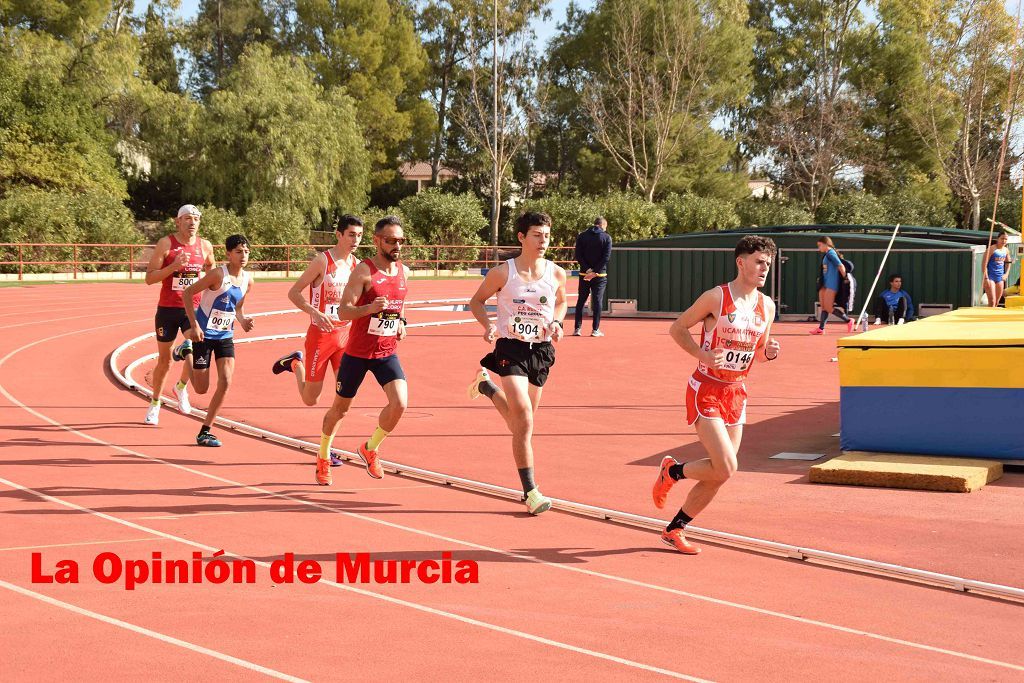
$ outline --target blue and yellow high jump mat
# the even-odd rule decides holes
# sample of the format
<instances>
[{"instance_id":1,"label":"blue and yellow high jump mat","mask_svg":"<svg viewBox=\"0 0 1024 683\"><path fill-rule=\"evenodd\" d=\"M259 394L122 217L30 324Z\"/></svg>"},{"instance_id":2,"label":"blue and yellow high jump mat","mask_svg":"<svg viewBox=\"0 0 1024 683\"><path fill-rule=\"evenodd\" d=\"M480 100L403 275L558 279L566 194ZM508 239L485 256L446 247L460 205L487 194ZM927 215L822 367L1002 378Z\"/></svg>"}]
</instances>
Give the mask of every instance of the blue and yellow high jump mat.
<instances>
[{"instance_id":1,"label":"blue and yellow high jump mat","mask_svg":"<svg viewBox=\"0 0 1024 683\"><path fill-rule=\"evenodd\" d=\"M904 325L884 327L839 339L841 446L843 451L864 451L1017 460L1024 460L1024 309L964 308Z\"/></svg>"}]
</instances>

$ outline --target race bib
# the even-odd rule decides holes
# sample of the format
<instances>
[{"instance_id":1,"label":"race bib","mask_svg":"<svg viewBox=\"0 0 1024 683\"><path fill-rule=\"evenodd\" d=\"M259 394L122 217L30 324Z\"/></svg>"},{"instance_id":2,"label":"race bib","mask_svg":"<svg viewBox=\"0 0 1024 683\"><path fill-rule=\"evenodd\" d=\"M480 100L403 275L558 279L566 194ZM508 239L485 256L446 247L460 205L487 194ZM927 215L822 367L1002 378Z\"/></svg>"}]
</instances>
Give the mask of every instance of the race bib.
<instances>
[{"instance_id":1,"label":"race bib","mask_svg":"<svg viewBox=\"0 0 1024 683\"><path fill-rule=\"evenodd\" d=\"M226 332L232 329L235 318L235 311L225 311L213 309L207 322L206 329L210 331Z\"/></svg>"},{"instance_id":2,"label":"race bib","mask_svg":"<svg viewBox=\"0 0 1024 683\"><path fill-rule=\"evenodd\" d=\"M724 358L725 362L721 369L738 372L745 371L750 365L754 357L754 351L729 350L725 354Z\"/></svg>"},{"instance_id":3,"label":"race bib","mask_svg":"<svg viewBox=\"0 0 1024 683\"><path fill-rule=\"evenodd\" d=\"M509 325L510 336L525 342L538 342L543 341L547 329L543 325L543 319L538 317L522 316L515 316L510 320Z\"/></svg>"},{"instance_id":4,"label":"race bib","mask_svg":"<svg viewBox=\"0 0 1024 683\"><path fill-rule=\"evenodd\" d=\"M369 317L368 333L377 336L387 337L396 336L398 332L399 320L399 313L382 311Z\"/></svg>"},{"instance_id":5,"label":"race bib","mask_svg":"<svg viewBox=\"0 0 1024 683\"><path fill-rule=\"evenodd\" d=\"M324 314L329 318L334 321L339 321L338 313L339 311L339 304L335 303L331 304L326 304L324 310Z\"/></svg>"},{"instance_id":6,"label":"race bib","mask_svg":"<svg viewBox=\"0 0 1024 683\"><path fill-rule=\"evenodd\" d=\"M172 291L183 291L188 287L195 283L199 278L199 273L194 271L184 271L172 274Z\"/></svg>"}]
</instances>

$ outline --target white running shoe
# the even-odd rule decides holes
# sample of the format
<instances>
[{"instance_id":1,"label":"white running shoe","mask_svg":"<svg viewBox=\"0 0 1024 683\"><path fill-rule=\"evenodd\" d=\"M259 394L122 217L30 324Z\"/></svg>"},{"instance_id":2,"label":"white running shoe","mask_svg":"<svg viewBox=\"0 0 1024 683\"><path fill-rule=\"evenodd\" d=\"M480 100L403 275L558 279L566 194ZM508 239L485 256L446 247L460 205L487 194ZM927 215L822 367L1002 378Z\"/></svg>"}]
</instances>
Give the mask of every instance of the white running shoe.
<instances>
[{"instance_id":1,"label":"white running shoe","mask_svg":"<svg viewBox=\"0 0 1024 683\"><path fill-rule=\"evenodd\" d=\"M145 424L150 425L158 425L159 421L160 404L150 404L145 417Z\"/></svg>"},{"instance_id":2,"label":"white running shoe","mask_svg":"<svg viewBox=\"0 0 1024 683\"><path fill-rule=\"evenodd\" d=\"M527 494L525 503L530 514L534 515L538 515L550 509L552 501L541 493L538 488L534 488Z\"/></svg>"},{"instance_id":3,"label":"white running shoe","mask_svg":"<svg viewBox=\"0 0 1024 683\"><path fill-rule=\"evenodd\" d=\"M481 368L469 387L467 392L470 399L474 400L480 396L479 385L480 383L489 381L490 379L489 375L486 369Z\"/></svg>"},{"instance_id":4,"label":"white running shoe","mask_svg":"<svg viewBox=\"0 0 1024 683\"><path fill-rule=\"evenodd\" d=\"M187 386L179 390L176 383L174 386L174 393L178 401L179 405L178 407L180 412L185 415L190 415L192 408L191 408Z\"/></svg>"}]
</instances>

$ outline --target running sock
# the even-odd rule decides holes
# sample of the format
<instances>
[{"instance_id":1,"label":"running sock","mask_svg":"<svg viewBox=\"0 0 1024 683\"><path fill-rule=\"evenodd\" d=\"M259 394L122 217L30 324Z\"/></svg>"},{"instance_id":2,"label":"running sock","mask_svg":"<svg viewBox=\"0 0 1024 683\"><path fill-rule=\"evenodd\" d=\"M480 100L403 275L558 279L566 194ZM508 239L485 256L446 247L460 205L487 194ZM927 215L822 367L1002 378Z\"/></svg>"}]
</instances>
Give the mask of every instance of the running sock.
<instances>
[{"instance_id":1,"label":"running sock","mask_svg":"<svg viewBox=\"0 0 1024 683\"><path fill-rule=\"evenodd\" d=\"M819 328L823 330L825 329L826 324L829 314L829 313L823 310L820 314L820 321Z\"/></svg>"},{"instance_id":2,"label":"running sock","mask_svg":"<svg viewBox=\"0 0 1024 683\"><path fill-rule=\"evenodd\" d=\"M330 459L331 446L333 439L333 435L323 434L322 433L321 438L319 454L319 458L326 460Z\"/></svg>"},{"instance_id":3,"label":"running sock","mask_svg":"<svg viewBox=\"0 0 1024 683\"><path fill-rule=\"evenodd\" d=\"M150 405L153 406L160 406L161 404L161 399L159 398L155 398L157 399L152 399Z\"/></svg>"},{"instance_id":4,"label":"running sock","mask_svg":"<svg viewBox=\"0 0 1024 683\"><path fill-rule=\"evenodd\" d=\"M485 380L487 381L480 382L478 386L480 393L488 398L492 398L499 390L498 386L490 380Z\"/></svg>"},{"instance_id":5,"label":"running sock","mask_svg":"<svg viewBox=\"0 0 1024 683\"><path fill-rule=\"evenodd\" d=\"M534 471L532 467L526 468L518 468L518 473L520 477L524 493L527 494L536 487L534 480Z\"/></svg>"},{"instance_id":6,"label":"running sock","mask_svg":"<svg viewBox=\"0 0 1024 683\"><path fill-rule=\"evenodd\" d=\"M390 433L378 426L373 434L366 443L367 450L372 451L376 451L384 440Z\"/></svg>"},{"instance_id":7,"label":"running sock","mask_svg":"<svg viewBox=\"0 0 1024 683\"><path fill-rule=\"evenodd\" d=\"M187 383L183 381L180 381L175 384L176 388L180 391L185 389L187 385Z\"/></svg>"},{"instance_id":8,"label":"running sock","mask_svg":"<svg viewBox=\"0 0 1024 683\"><path fill-rule=\"evenodd\" d=\"M680 509L676 515L666 528L667 533L676 529L685 528L686 525L691 522L693 518L686 514Z\"/></svg>"},{"instance_id":9,"label":"running sock","mask_svg":"<svg viewBox=\"0 0 1024 683\"><path fill-rule=\"evenodd\" d=\"M845 310L840 307L833 308L833 314L840 318L844 322L850 322L850 317L846 314Z\"/></svg>"},{"instance_id":10,"label":"running sock","mask_svg":"<svg viewBox=\"0 0 1024 683\"><path fill-rule=\"evenodd\" d=\"M203 424L201 428L199 434L199 436L210 432L210 427L211 426Z\"/></svg>"},{"instance_id":11,"label":"running sock","mask_svg":"<svg viewBox=\"0 0 1024 683\"><path fill-rule=\"evenodd\" d=\"M668 472L670 476L673 480L678 481L685 478L684 471L685 463L677 463L679 464L669 466Z\"/></svg>"}]
</instances>

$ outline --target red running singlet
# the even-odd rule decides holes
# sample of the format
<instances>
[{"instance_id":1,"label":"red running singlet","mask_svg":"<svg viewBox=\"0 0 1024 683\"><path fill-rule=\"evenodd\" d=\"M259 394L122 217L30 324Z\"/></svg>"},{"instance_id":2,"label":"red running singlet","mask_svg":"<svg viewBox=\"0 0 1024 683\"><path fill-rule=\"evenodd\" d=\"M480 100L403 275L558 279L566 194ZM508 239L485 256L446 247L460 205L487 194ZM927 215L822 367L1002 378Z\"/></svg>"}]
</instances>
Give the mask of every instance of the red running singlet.
<instances>
[{"instance_id":1,"label":"red running singlet","mask_svg":"<svg viewBox=\"0 0 1024 683\"><path fill-rule=\"evenodd\" d=\"M368 264L371 275L371 286L357 301L357 306L367 305L378 297L387 297L387 304L384 310L375 314L362 317L353 321L345 351L348 355L365 359L385 358L396 352L399 320L407 293L407 285L404 266L398 262L398 272L394 275L390 276L379 270L371 259L367 259L362 262Z\"/></svg>"},{"instance_id":2,"label":"red running singlet","mask_svg":"<svg viewBox=\"0 0 1024 683\"><path fill-rule=\"evenodd\" d=\"M173 262L179 253L184 252L189 255L189 260L186 266L168 276L162 281L158 306L167 307L183 308L182 291L202 277L206 259L202 247L202 240L197 236L194 244L190 245L182 244L173 234L169 236L171 245L165 257L161 268L165 268ZM193 308L198 307L201 297L201 293L194 296L192 304Z\"/></svg>"}]
</instances>

